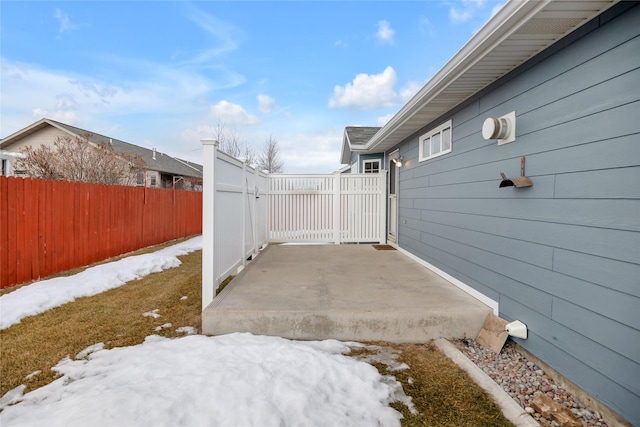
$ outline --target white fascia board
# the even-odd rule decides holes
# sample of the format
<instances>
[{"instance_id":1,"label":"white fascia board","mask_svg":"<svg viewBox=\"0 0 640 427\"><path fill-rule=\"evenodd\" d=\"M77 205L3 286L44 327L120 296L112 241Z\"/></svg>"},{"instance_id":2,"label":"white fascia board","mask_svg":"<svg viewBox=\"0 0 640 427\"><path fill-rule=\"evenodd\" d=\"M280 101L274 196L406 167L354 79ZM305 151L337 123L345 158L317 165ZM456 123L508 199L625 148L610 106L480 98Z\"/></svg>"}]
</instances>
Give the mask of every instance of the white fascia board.
<instances>
[{"instance_id":1,"label":"white fascia board","mask_svg":"<svg viewBox=\"0 0 640 427\"><path fill-rule=\"evenodd\" d=\"M18 152L13 152L2 150L0 150L0 159L7 160L12 160L21 158L25 158L26 156L25 154Z\"/></svg>"},{"instance_id":2,"label":"white fascia board","mask_svg":"<svg viewBox=\"0 0 640 427\"><path fill-rule=\"evenodd\" d=\"M47 119L43 118L22 129L21 129L6 137L0 141L0 148L5 148L13 144L14 140L18 137L22 135L28 135L34 132L36 128L40 126L44 123L51 124Z\"/></svg>"}]
</instances>

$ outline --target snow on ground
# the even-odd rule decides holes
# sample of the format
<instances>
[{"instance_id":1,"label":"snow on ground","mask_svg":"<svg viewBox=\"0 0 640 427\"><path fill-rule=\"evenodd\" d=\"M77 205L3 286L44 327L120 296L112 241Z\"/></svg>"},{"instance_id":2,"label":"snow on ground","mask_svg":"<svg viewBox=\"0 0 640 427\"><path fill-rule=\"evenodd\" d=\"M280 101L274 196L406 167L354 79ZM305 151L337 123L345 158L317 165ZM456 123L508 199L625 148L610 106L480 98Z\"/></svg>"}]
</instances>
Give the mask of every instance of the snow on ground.
<instances>
[{"instance_id":1,"label":"snow on ground","mask_svg":"<svg viewBox=\"0 0 640 427\"><path fill-rule=\"evenodd\" d=\"M390 401L402 401L414 413L413 403L393 376L381 376L374 367L365 361L345 356L352 347L363 347L356 343L344 343L333 340L305 342L241 333L212 337L198 335L195 327L186 326L175 329L188 336L172 339L151 335L140 345L106 350L101 342L88 347L72 358L64 358L53 369L62 376L49 384L24 395L25 385L20 385L0 398L0 426L40 426L45 419L47 426L202 426L206 425L256 427L287 426L399 426L401 414L389 406ZM94 295L154 272L181 264L175 257L202 248L202 239L198 237L151 254L128 257L118 261L93 267L75 275L37 282L0 297L0 330L19 322L24 317L37 314L80 297ZM377 360L395 369L406 369L406 365L394 362L395 354L382 354L383 360ZM159 316L157 309L142 315ZM173 326L167 323L160 328Z\"/></svg>"},{"instance_id":2,"label":"snow on ground","mask_svg":"<svg viewBox=\"0 0 640 427\"><path fill-rule=\"evenodd\" d=\"M61 277L40 281L18 289L10 293L0 296L0 330L20 322L25 317L38 314L50 309L72 301L80 297L91 296L123 285L129 281L141 278L152 273L179 266L181 263L177 257L198 250L202 249L202 237L199 236L152 253L127 257L120 260L91 267L77 274L67 277Z\"/></svg>"},{"instance_id":3,"label":"snow on ground","mask_svg":"<svg viewBox=\"0 0 640 427\"><path fill-rule=\"evenodd\" d=\"M343 355L351 350L347 344L337 341L302 342L243 333L212 337L195 335L174 339L151 336L141 345L104 350L100 345L95 345L80 353L78 361L66 357L53 368L64 376L23 396L24 385L14 389L1 399L0 426L38 426L45 419L48 426L207 426L386 426L399 426L401 414L388 406L398 388L387 377L383 378L373 366Z\"/></svg>"}]
</instances>

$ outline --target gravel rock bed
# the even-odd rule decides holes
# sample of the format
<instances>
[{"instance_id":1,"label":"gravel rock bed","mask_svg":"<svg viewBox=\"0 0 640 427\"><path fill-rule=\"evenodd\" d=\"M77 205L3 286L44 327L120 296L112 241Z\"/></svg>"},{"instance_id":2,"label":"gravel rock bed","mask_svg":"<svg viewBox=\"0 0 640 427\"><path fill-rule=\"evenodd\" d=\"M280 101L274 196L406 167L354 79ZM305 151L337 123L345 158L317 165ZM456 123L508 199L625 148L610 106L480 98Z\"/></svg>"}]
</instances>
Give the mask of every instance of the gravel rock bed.
<instances>
[{"instance_id":1,"label":"gravel rock bed","mask_svg":"<svg viewBox=\"0 0 640 427\"><path fill-rule=\"evenodd\" d=\"M474 339L467 339L454 342L459 349L499 385L523 408L529 413L543 426L559 427L556 421L546 419L530 406L536 393L543 393L569 408L583 426L607 426L606 422L601 418L600 414L587 408L572 394L555 384L552 378L545 374L543 370L520 353L512 341L507 341L501 352L497 354L488 349L481 346Z\"/></svg>"}]
</instances>

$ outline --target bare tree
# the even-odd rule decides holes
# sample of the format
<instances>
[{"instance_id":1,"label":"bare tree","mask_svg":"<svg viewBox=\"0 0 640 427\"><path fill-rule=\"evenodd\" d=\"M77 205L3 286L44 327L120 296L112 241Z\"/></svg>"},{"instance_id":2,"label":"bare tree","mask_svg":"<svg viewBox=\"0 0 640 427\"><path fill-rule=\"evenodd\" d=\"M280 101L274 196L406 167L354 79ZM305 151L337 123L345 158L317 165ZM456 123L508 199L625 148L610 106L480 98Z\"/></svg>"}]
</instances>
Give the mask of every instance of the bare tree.
<instances>
[{"instance_id":1,"label":"bare tree","mask_svg":"<svg viewBox=\"0 0 640 427\"><path fill-rule=\"evenodd\" d=\"M284 170L284 165L279 155L279 148L277 140L272 136L274 135L269 135L266 141L262 151L259 157L259 165L260 169L268 171L272 173L282 173Z\"/></svg>"},{"instance_id":2,"label":"bare tree","mask_svg":"<svg viewBox=\"0 0 640 427\"><path fill-rule=\"evenodd\" d=\"M251 164L256 162L256 156L254 148L245 142L243 142L235 129L227 130L224 124L218 121L215 127L211 129L213 136L219 143L219 149L224 152L234 157L243 159L244 160Z\"/></svg>"},{"instance_id":3,"label":"bare tree","mask_svg":"<svg viewBox=\"0 0 640 427\"><path fill-rule=\"evenodd\" d=\"M81 137L77 136L73 137L69 136L58 137L53 141L53 146L43 145L36 147L27 147L22 150L26 157L17 161L18 168L23 169L29 176L37 178L111 184L132 185L135 181L137 172L143 169L144 160L138 156L116 153L109 143L103 142L97 145L90 143L91 134L85 134Z\"/></svg>"}]
</instances>

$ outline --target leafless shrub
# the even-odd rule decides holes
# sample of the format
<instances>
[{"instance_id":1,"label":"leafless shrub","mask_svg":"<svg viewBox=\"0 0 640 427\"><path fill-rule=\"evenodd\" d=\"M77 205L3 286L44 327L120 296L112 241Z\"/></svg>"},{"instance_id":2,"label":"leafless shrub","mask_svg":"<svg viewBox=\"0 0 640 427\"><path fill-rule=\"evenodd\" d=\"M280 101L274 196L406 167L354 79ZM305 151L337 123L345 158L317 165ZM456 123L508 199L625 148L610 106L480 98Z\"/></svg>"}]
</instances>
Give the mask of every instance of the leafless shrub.
<instances>
[{"instance_id":1,"label":"leafless shrub","mask_svg":"<svg viewBox=\"0 0 640 427\"><path fill-rule=\"evenodd\" d=\"M17 162L18 168L25 170L26 174L35 178L88 182L108 184L131 185L135 184L137 173L144 168L144 160L138 156L124 153L116 153L109 143L103 142L96 145L90 142L92 134L85 134L81 137L62 136L55 139L52 146L42 144L37 147L27 147L22 150L25 157Z\"/></svg>"}]
</instances>

